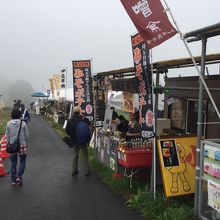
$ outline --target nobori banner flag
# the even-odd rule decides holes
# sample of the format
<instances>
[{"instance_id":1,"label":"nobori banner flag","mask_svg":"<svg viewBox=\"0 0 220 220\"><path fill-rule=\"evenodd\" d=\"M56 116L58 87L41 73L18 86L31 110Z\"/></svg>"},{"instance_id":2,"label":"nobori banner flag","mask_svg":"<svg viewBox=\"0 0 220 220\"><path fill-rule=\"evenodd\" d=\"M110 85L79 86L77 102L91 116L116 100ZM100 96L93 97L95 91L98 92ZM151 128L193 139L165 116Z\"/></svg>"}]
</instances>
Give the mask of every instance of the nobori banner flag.
<instances>
[{"instance_id":1,"label":"nobori banner flag","mask_svg":"<svg viewBox=\"0 0 220 220\"><path fill-rule=\"evenodd\" d=\"M56 79L52 78L50 80L49 78L50 85L50 89L52 98L54 98L54 86L55 80Z\"/></svg>"},{"instance_id":2,"label":"nobori banner flag","mask_svg":"<svg viewBox=\"0 0 220 220\"><path fill-rule=\"evenodd\" d=\"M147 138L149 138L153 136L153 113L152 108L153 110L152 97L152 77L150 69L149 60L149 50L144 42L143 39L139 33L131 37L133 56L135 71L136 78L137 82L139 99L139 122L141 126L141 133L142 137Z\"/></svg>"},{"instance_id":3,"label":"nobori banner flag","mask_svg":"<svg viewBox=\"0 0 220 220\"><path fill-rule=\"evenodd\" d=\"M66 71L62 72L61 70L60 77L60 85L61 89L65 89L66 87Z\"/></svg>"},{"instance_id":4,"label":"nobori banner flag","mask_svg":"<svg viewBox=\"0 0 220 220\"><path fill-rule=\"evenodd\" d=\"M91 64L90 60L83 60L79 61L72 61L73 71L73 78L74 98L74 106L78 106L81 108L81 112L85 114L86 117L92 120L93 118L93 104L92 87L91 68Z\"/></svg>"},{"instance_id":5,"label":"nobori banner flag","mask_svg":"<svg viewBox=\"0 0 220 220\"><path fill-rule=\"evenodd\" d=\"M168 18L160 1L161 0L121 0L122 3L127 12L137 29L140 34L143 38L148 48L150 49L159 45L173 36L177 33L176 29L173 27Z\"/></svg>"}]
</instances>

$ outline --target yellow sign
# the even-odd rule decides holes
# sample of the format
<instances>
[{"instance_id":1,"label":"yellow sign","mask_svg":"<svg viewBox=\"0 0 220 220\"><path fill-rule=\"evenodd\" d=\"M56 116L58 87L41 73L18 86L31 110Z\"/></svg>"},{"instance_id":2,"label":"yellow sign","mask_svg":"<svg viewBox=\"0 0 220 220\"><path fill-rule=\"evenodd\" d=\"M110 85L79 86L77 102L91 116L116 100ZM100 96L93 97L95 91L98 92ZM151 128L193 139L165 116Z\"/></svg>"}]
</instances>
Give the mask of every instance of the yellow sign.
<instances>
[{"instance_id":1,"label":"yellow sign","mask_svg":"<svg viewBox=\"0 0 220 220\"><path fill-rule=\"evenodd\" d=\"M158 139L158 150L161 169L163 180L165 193L167 197L179 196L182 195L191 194L195 192L195 174L196 152L196 137L184 137L180 138Z\"/></svg>"},{"instance_id":2,"label":"yellow sign","mask_svg":"<svg viewBox=\"0 0 220 220\"><path fill-rule=\"evenodd\" d=\"M54 96L54 78L50 78L52 79L49 79L50 83L50 88L52 96L53 98Z\"/></svg>"},{"instance_id":3,"label":"yellow sign","mask_svg":"<svg viewBox=\"0 0 220 220\"><path fill-rule=\"evenodd\" d=\"M123 111L130 112L132 112L133 114L134 110L134 94L127 92L123 91L123 108L122 106Z\"/></svg>"},{"instance_id":4,"label":"yellow sign","mask_svg":"<svg viewBox=\"0 0 220 220\"><path fill-rule=\"evenodd\" d=\"M60 75L58 74L54 74L55 83L57 92L57 96L59 96L60 92Z\"/></svg>"}]
</instances>

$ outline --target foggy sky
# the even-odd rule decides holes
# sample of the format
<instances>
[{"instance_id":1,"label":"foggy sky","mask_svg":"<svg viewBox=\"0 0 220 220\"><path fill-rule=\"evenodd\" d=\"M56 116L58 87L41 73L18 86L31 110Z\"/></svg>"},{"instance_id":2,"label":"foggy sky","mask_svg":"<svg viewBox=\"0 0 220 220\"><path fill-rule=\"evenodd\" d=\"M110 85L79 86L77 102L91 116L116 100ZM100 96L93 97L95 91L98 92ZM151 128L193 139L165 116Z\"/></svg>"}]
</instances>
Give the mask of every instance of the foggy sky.
<instances>
[{"instance_id":1,"label":"foggy sky","mask_svg":"<svg viewBox=\"0 0 220 220\"><path fill-rule=\"evenodd\" d=\"M71 82L72 67L71 66L71 60L84 59L93 59L93 73L97 72L122 68L129 67L133 65L131 48L130 35L136 32L135 28L119 0L32 0L2 0L0 8L0 25L1 29L0 40L0 95L3 81L2 75L4 78L4 82L13 83L17 80L24 80L31 84L35 91L45 91L50 88L48 79L60 71L63 67L67 67L69 82ZM220 22L220 0L166 0L174 16L179 27L183 33L190 31ZM189 57L183 45L177 35L153 50L153 61L181 58L182 57ZM208 46L207 53L220 53L220 37L208 40ZM194 43L189 45L195 56L201 54L201 43Z\"/></svg>"}]
</instances>

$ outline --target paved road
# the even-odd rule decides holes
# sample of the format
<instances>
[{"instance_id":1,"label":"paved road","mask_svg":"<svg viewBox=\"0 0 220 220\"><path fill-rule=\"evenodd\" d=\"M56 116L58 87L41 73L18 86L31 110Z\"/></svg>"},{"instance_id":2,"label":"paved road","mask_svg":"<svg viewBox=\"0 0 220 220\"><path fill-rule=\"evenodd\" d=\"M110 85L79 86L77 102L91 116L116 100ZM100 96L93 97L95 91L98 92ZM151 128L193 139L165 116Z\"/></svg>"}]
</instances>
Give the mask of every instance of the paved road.
<instances>
[{"instance_id":1,"label":"paved road","mask_svg":"<svg viewBox=\"0 0 220 220\"><path fill-rule=\"evenodd\" d=\"M26 172L24 176L24 186L12 188L10 185L10 176L0 178L0 219L5 220L94 220L136 220L143 219L140 215L126 207L123 200L120 196L113 193L110 188L104 185L94 173L90 177L85 177L81 171L82 167L79 168L79 174L76 178L71 176L71 170L72 152L62 141L54 130L50 128L46 121L39 116L33 115L32 120L29 126L30 130L29 152L27 162ZM6 168L8 169L9 163L7 161Z\"/></svg>"}]
</instances>

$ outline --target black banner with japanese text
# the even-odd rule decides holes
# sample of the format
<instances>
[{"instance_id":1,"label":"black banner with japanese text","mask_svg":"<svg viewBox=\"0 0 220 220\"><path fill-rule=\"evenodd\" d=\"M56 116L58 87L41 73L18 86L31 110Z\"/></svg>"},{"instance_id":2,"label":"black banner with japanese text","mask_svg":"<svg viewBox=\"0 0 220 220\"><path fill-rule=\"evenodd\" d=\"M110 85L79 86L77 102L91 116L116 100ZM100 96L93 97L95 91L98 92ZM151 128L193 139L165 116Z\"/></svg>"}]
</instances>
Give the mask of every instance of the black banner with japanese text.
<instances>
[{"instance_id":1,"label":"black banner with japanese text","mask_svg":"<svg viewBox=\"0 0 220 220\"><path fill-rule=\"evenodd\" d=\"M73 93L74 101L74 106L79 106L81 109L81 113L82 113L91 121L93 118L93 104L92 87L91 68L91 64L90 60L81 60L79 61L72 61L73 71L73 87L74 95Z\"/></svg>"},{"instance_id":2,"label":"black banner with japanese text","mask_svg":"<svg viewBox=\"0 0 220 220\"><path fill-rule=\"evenodd\" d=\"M139 120L141 127L142 132L141 133L143 138L148 138L153 136L153 114L152 93L152 79L150 70L149 59L149 50L146 46L140 34L135 34L135 35L131 37L133 56L135 71L136 78L137 82L139 98Z\"/></svg>"}]
</instances>

